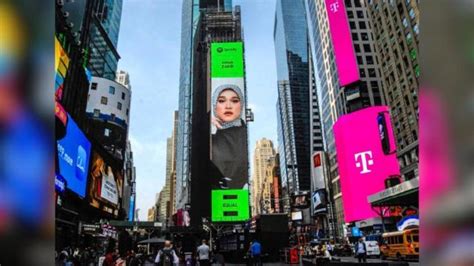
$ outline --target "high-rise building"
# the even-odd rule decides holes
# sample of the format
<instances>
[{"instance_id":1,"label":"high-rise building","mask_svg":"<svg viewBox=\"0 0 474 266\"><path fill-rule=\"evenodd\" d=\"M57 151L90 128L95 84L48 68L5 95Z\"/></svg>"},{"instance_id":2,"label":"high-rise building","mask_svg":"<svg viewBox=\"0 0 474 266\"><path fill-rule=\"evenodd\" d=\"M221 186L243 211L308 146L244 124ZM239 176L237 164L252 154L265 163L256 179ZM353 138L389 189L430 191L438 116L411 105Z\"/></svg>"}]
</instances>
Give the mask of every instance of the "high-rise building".
<instances>
[{"instance_id":1,"label":"high-rise building","mask_svg":"<svg viewBox=\"0 0 474 266\"><path fill-rule=\"evenodd\" d=\"M278 115L279 145L281 175L283 185L290 195L297 191L310 191L310 169L311 151L322 150L323 146L316 89L316 85L312 71L310 67L311 59L308 53L309 48L304 1L277 0L274 30L274 37L277 67L278 89L278 98L277 111Z\"/></svg>"},{"instance_id":2,"label":"high-rise building","mask_svg":"<svg viewBox=\"0 0 474 266\"><path fill-rule=\"evenodd\" d=\"M397 155L403 177L408 180L418 176L418 104L419 80L420 73L419 58L419 16L418 1L409 0L407 1L368 1L369 16L373 26L377 54L380 61L383 89L386 101L390 107L392 120L398 148Z\"/></svg>"},{"instance_id":3,"label":"high-rise building","mask_svg":"<svg viewBox=\"0 0 474 266\"><path fill-rule=\"evenodd\" d=\"M148 213L147 220L150 222L156 221L157 215L157 211L155 210L157 210L155 206L151 207L153 208L148 209Z\"/></svg>"},{"instance_id":4,"label":"high-rise building","mask_svg":"<svg viewBox=\"0 0 474 266\"><path fill-rule=\"evenodd\" d=\"M179 117L178 111L174 111L173 120L172 144L172 156L171 161L170 182L170 215L173 215L176 211L176 159L177 141L178 119L178 115Z\"/></svg>"},{"instance_id":5,"label":"high-rise building","mask_svg":"<svg viewBox=\"0 0 474 266\"><path fill-rule=\"evenodd\" d=\"M175 205L176 209L184 208L186 203L190 202L190 189L188 185L190 181L191 177L190 169L191 165L191 130L193 85L192 81L193 77L193 51L196 49L194 40L201 12L207 9L218 8L224 11L232 11L232 0L221 0L217 1L211 0L184 0L182 7L181 30L181 49L180 68L179 91L179 111L176 147L176 189L176 203Z\"/></svg>"},{"instance_id":6,"label":"high-rise building","mask_svg":"<svg viewBox=\"0 0 474 266\"><path fill-rule=\"evenodd\" d=\"M351 41L357 61L359 80L353 83L341 86L334 53L334 45L331 38L331 33L328 16L328 8L325 0L306 0L306 6L311 47L321 109L321 114L325 143L325 149L329 155L329 164L330 196L333 200L339 235L343 234L344 217L343 213L342 200L334 138L332 127L340 116L363 108L375 105L381 105L385 103L382 91L382 82L379 65L380 61L376 52L374 34L372 30L373 26L368 14L368 10L364 1L354 0L338 1L336 5L344 5L351 35Z\"/></svg>"},{"instance_id":7,"label":"high-rise building","mask_svg":"<svg viewBox=\"0 0 474 266\"><path fill-rule=\"evenodd\" d=\"M261 207L264 203L263 194L264 182L266 182L267 176L268 167L273 166L272 162L275 156L275 150L273 146L273 142L271 140L264 138L257 141L254 152L253 165L253 171L251 184L252 192L252 216L254 216L262 213ZM270 195L269 186L267 184L268 192L268 196ZM266 204L269 205L270 201Z\"/></svg>"},{"instance_id":8,"label":"high-rise building","mask_svg":"<svg viewBox=\"0 0 474 266\"><path fill-rule=\"evenodd\" d=\"M124 184L122 205L122 209L124 210L129 221L133 221L133 216L135 211L136 187L136 179L135 181L136 176L132 149L130 141L127 140L125 152L124 163Z\"/></svg>"}]
</instances>

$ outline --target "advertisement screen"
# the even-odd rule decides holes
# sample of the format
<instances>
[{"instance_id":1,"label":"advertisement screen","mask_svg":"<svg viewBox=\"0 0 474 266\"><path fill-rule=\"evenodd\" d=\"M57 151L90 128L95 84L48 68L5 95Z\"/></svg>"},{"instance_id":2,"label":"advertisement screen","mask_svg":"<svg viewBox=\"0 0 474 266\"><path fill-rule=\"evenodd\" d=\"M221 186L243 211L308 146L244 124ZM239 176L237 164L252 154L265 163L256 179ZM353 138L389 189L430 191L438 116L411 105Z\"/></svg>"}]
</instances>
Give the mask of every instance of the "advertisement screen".
<instances>
[{"instance_id":1,"label":"advertisement screen","mask_svg":"<svg viewBox=\"0 0 474 266\"><path fill-rule=\"evenodd\" d=\"M228 190L212 190L212 218L211 216L212 222L234 222L245 221L249 219L249 194L248 190L244 189L230 189Z\"/></svg>"},{"instance_id":2,"label":"advertisement screen","mask_svg":"<svg viewBox=\"0 0 474 266\"><path fill-rule=\"evenodd\" d=\"M211 107L211 161L212 165L211 178L211 186L213 195L211 199L213 217L222 221L240 221L248 218L248 213L243 216L240 214L236 216L231 215L223 216L221 209L214 210L215 207L221 208L222 201L213 202L221 198L213 196L219 193L228 193L228 191L218 192L218 190L240 190L248 188L248 158L247 135L247 127L245 118L246 102L244 75L243 42L223 42L221 43L211 43L211 49L210 53L211 61L211 93L210 97ZM240 199L239 207L243 210L249 208L247 200ZM243 197L243 194L239 194L239 197ZM242 204L247 204L247 206L242 206Z\"/></svg>"},{"instance_id":3,"label":"advertisement screen","mask_svg":"<svg viewBox=\"0 0 474 266\"><path fill-rule=\"evenodd\" d=\"M313 211L313 215L323 214L327 213L327 194L325 189L320 189L312 193L312 201Z\"/></svg>"},{"instance_id":4,"label":"advertisement screen","mask_svg":"<svg viewBox=\"0 0 474 266\"><path fill-rule=\"evenodd\" d=\"M116 215L118 214L119 203L123 194L123 171L121 167L113 166L109 163L97 152L93 150L91 169L91 184L89 187L89 192L90 204L95 207Z\"/></svg>"},{"instance_id":5,"label":"advertisement screen","mask_svg":"<svg viewBox=\"0 0 474 266\"><path fill-rule=\"evenodd\" d=\"M351 32L346 12L345 5L343 0L325 0L332 43L333 45L337 69L340 85L345 86L359 80L359 72L351 36Z\"/></svg>"},{"instance_id":6,"label":"advertisement screen","mask_svg":"<svg viewBox=\"0 0 474 266\"><path fill-rule=\"evenodd\" d=\"M307 208L309 207L309 194L307 193L304 193L302 194L293 195L292 198L292 207L300 209Z\"/></svg>"},{"instance_id":7,"label":"advertisement screen","mask_svg":"<svg viewBox=\"0 0 474 266\"><path fill-rule=\"evenodd\" d=\"M59 166L59 173L66 181L66 187L81 197L84 197L86 189L91 145L89 141L84 134L79 128L72 118L68 114L65 137L57 141L58 162Z\"/></svg>"},{"instance_id":8,"label":"advertisement screen","mask_svg":"<svg viewBox=\"0 0 474 266\"><path fill-rule=\"evenodd\" d=\"M325 170L326 166L325 161L325 156L324 152L315 152L313 155L313 161L312 174L311 185L312 191L316 191L316 190L325 188L326 187L325 183Z\"/></svg>"},{"instance_id":9,"label":"advertisement screen","mask_svg":"<svg viewBox=\"0 0 474 266\"><path fill-rule=\"evenodd\" d=\"M363 109L340 117L334 126L334 131L342 193L344 209L345 221L350 222L379 216L372 209L367 198L368 196L381 191L385 189L385 179L392 175L400 175L398 161L395 153L385 154L381 138L379 126L379 114L388 114L388 106L377 106ZM390 139L389 143L395 143L391 124L390 119L385 119L384 136Z\"/></svg>"},{"instance_id":10,"label":"advertisement screen","mask_svg":"<svg viewBox=\"0 0 474 266\"><path fill-rule=\"evenodd\" d=\"M302 212L303 211L296 211L298 212L293 212L291 213L291 217L292 221L299 221L303 219Z\"/></svg>"}]
</instances>

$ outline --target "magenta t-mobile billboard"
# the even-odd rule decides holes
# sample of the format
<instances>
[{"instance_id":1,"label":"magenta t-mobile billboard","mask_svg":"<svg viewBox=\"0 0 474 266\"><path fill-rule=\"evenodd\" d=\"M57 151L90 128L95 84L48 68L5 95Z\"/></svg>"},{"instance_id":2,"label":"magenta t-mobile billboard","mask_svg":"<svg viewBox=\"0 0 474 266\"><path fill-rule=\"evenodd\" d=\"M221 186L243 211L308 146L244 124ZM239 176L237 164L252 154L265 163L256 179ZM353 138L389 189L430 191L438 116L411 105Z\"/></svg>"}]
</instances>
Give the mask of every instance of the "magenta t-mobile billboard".
<instances>
[{"instance_id":1,"label":"magenta t-mobile billboard","mask_svg":"<svg viewBox=\"0 0 474 266\"><path fill-rule=\"evenodd\" d=\"M390 176L395 175L400 175L400 171L398 161L396 155L396 145L394 140L393 131L390 119L389 110L387 106L377 106L363 109L340 117L333 127L334 131L341 186L342 197L344 210L345 222L351 222L376 217L378 215L373 211L367 198L368 196L381 191L385 189L384 180Z\"/></svg>"},{"instance_id":2,"label":"magenta t-mobile billboard","mask_svg":"<svg viewBox=\"0 0 474 266\"><path fill-rule=\"evenodd\" d=\"M326 8L328 16L329 25L336 63L340 85L345 86L359 80L359 75L358 66L354 50L347 16L343 0L325 0Z\"/></svg>"}]
</instances>

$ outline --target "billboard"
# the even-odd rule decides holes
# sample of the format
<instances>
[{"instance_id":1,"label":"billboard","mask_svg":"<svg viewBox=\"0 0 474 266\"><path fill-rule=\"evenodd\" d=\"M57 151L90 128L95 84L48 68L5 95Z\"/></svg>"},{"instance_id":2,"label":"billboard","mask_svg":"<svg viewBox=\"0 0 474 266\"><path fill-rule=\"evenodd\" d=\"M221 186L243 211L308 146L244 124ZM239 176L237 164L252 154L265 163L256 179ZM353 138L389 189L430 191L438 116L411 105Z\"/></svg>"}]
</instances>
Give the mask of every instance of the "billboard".
<instances>
[{"instance_id":1,"label":"billboard","mask_svg":"<svg viewBox=\"0 0 474 266\"><path fill-rule=\"evenodd\" d=\"M312 193L312 213L313 215L326 214L327 212L327 205L328 203L327 198L327 194L325 189L318 189Z\"/></svg>"},{"instance_id":2,"label":"billboard","mask_svg":"<svg viewBox=\"0 0 474 266\"><path fill-rule=\"evenodd\" d=\"M68 113L67 117L66 134L62 139L57 140L57 149L58 157L59 173L66 181L67 189L71 190L81 197L85 196L87 181L91 145L89 141Z\"/></svg>"},{"instance_id":3,"label":"billboard","mask_svg":"<svg viewBox=\"0 0 474 266\"><path fill-rule=\"evenodd\" d=\"M249 191L245 189L236 189L234 190L231 189L227 190L213 190L211 199L212 203L212 210L211 208L212 216L212 222L236 222L248 220L250 218L249 213Z\"/></svg>"},{"instance_id":4,"label":"billboard","mask_svg":"<svg viewBox=\"0 0 474 266\"><path fill-rule=\"evenodd\" d=\"M117 215L120 201L123 195L123 182L124 180L122 167L112 165L103 158L97 151L93 151L91 169L91 183L89 187L88 193L90 201L90 205L110 213Z\"/></svg>"},{"instance_id":5,"label":"billboard","mask_svg":"<svg viewBox=\"0 0 474 266\"><path fill-rule=\"evenodd\" d=\"M345 5L343 0L325 0L327 15L328 13L328 19L331 38L334 50L336 64L340 85L343 86L353 83L359 80L359 76L358 65L355 54L351 34L351 29L349 28L349 24L346 12Z\"/></svg>"},{"instance_id":6,"label":"billboard","mask_svg":"<svg viewBox=\"0 0 474 266\"><path fill-rule=\"evenodd\" d=\"M210 68L211 84L211 125L211 160L212 164L211 181L212 194L211 203L213 220L220 221L242 221L248 218L248 213L244 215L240 213L236 216L222 216L222 199L214 196L224 192L218 190L225 190L234 191L239 198L247 194L247 200L240 199L239 208L248 210L248 157L247 136L247 127L245 118L246 102L244 75L243 42L213 42L211 46L210 54L211 60ZM247 206L240 206L245 203Z\"/></svg>"},{"instance_id":7,"label":"billboard","mask_svg":"<svg viewBox=\"0 0 474 266\"><path fill-rule=\"evenodd\" d=\"M395 153L396 149L393 133L387 106L377 106L363 109L340 117L334 125L334 131L342 194L345 219L346 223L370 218L378 216L371 208L367 198L368 196L385 189L384 180L393 175L400 175L398 161ZM384 152L384 142L387 147Z\"/></svg>"}]
</instances>

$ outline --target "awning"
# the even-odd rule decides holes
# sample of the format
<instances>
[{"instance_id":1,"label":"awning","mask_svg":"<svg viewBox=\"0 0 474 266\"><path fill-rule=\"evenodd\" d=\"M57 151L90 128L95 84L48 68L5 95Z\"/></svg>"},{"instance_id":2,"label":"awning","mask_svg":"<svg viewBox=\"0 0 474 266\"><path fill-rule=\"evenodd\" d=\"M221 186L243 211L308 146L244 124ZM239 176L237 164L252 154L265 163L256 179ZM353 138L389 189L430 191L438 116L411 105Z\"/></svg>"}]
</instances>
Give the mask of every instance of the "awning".
<instances>
[{"instance_id":1,"label":"awning","mask_svg":"<svg viewBox=\"0 0 474 266\"><path fill-rule=\"evenodd\" d=\"M419 177L403 182L393 187L384 190L369 196L368 197L368 201L373 207L382 206L418 206Z\"/></svg>"}]
</instances>

